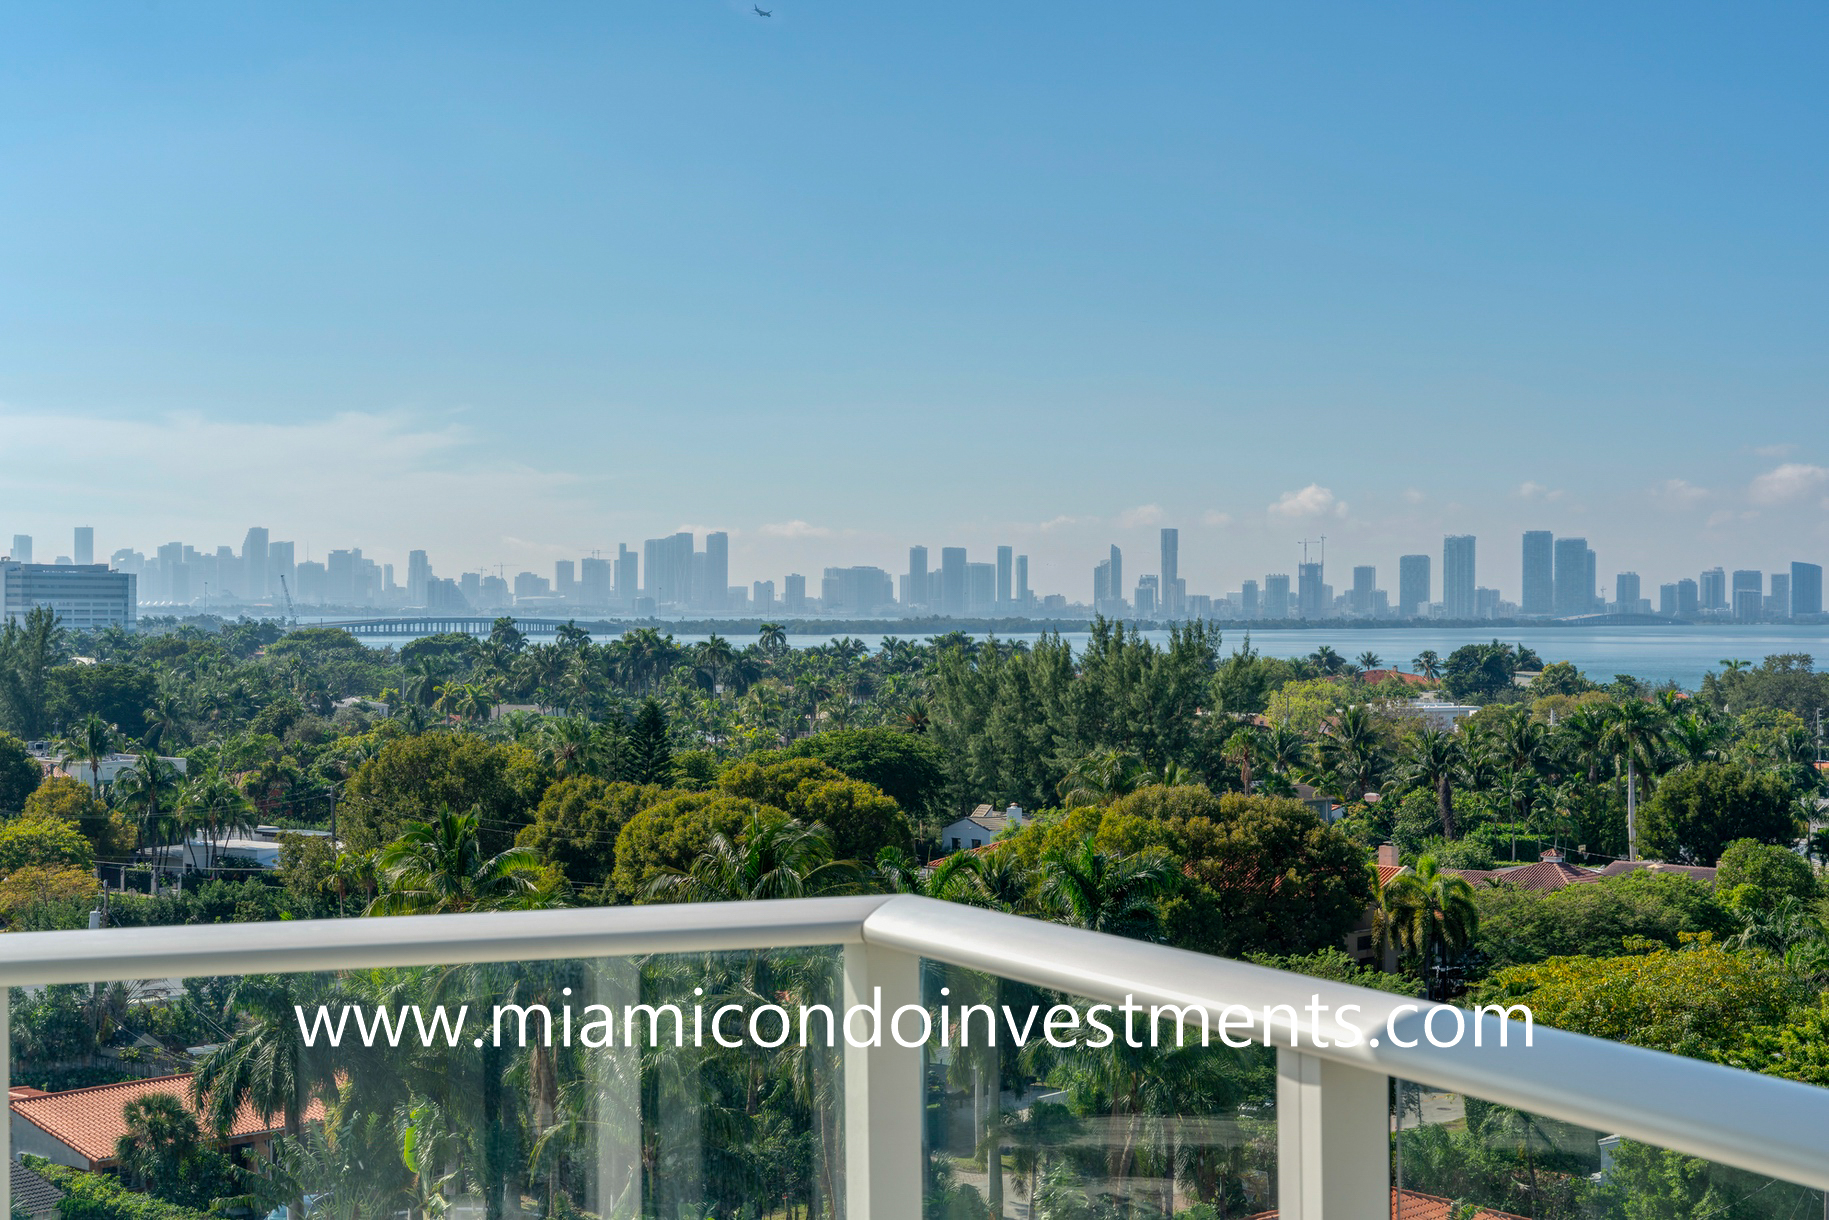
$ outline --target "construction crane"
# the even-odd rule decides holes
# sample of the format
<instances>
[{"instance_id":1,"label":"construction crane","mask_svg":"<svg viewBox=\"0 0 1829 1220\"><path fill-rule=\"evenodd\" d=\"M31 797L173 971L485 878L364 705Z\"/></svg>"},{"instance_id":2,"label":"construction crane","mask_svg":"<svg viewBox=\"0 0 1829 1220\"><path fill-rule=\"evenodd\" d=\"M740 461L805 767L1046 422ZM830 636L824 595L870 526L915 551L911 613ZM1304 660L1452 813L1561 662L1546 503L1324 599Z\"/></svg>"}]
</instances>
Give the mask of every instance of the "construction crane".
<instances>
[{"instance_id":1,"label":"construction crane","mask_svg":"<svg viewBox=\"0 0 1829 1220\"><path fill-rule=\"evenodd\" d=\"M286 605L286 626L297 626L297 621L295 611L285 576L280 573L279 578Z\"/></svg>"}]
</instances>

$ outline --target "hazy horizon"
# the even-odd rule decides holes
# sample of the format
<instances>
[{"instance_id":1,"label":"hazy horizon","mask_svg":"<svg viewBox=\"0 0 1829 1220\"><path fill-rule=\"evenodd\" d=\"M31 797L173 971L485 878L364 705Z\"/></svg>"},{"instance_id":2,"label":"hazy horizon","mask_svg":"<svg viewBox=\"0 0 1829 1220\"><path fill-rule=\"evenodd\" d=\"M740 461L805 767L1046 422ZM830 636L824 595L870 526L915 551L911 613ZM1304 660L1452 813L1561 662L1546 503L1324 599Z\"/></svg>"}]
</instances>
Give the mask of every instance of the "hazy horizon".
<instances>
[{"instance_id":1,"label":"hazy horizon","mask_svg":"<svg viewBox=\"0 0 1829 1220\"><path fill-rule=\"evenodd\" d=\"M1647 588L1717 565L1773 569L1829 559L1829 452L1819 420L1829 382L1822 148L1829 102L1817 61L1829 15L1808 6L1493 10L1437 6L1284 10L1174 6L1116 16L1104 6L777 6L771 19L725 3L617 6L25 7L0 15L0 134L11 171L1 183L0 539L31 533L45 558L66 552L71 525L93 524L98 549L236 545L252 523L315 554L350 545L394 564L423 547L442 576L502 564L510 574L684 529L728 531L733 582L861 563L901 572L909 544L1027 552L1035 589L1084 599L1099 550L1119 543L1129 575L1155 571L1156 527L1176 525L1189 590L1217 594L1296 565L1299 540L1327 534L1331 583L1370 562L1391 589L1399 554L1440 556L1444 533L1478 535L1480 580L1515 598L1523 529L1587 537L1602 578L1636 569Z\"/></svg>"}]
</instances>

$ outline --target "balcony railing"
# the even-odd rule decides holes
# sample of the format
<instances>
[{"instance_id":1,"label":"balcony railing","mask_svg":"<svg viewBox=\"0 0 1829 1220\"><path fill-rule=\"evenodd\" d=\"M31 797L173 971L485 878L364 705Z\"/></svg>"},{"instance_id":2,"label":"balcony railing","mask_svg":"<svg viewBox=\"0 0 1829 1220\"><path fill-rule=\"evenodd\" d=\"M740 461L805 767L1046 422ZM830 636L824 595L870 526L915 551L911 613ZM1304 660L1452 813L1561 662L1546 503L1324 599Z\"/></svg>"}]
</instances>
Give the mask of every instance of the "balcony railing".
<instances>
[{"instance_id":1,"label":"balcony railing","mask_svg":"<svg viewBox=\"0 0 1829 1220\"><path fill-rule=\"evenodd\" d=\"M1183 1140L1238 1141L1249 1128L1273 1132L1275 1152L1254 1180L1286 1220L1382 1220L1392 1214L1392 1079L1404 1080L1811 1189L1829 1192L1829 1090L1587 1037L1465 1013L1399 996L923 898L898 896L23 934L0 936L0 1045L8 1045L6 988L164 978L318 974L495 964L511 982L539 963L585 963L570 979L598 994L656 999L654 978L629 964L711 955L761 962L771 952L830 950L799 958L797 987L817 989L824 968L834 1006L880 1001L884 1016L911 1004L933 1011L941 982L973 979L1139 1010L1166 1009L1190 1032L1204 1019L1222 1056L1219 1031L1260 1044L1270 1091L1260 1102L1178 1114ZM879 1045L833 1050L828 1092L810 1091L831 1127L808 1135L832 1162L807 1193L825 1215L915 1220L935 1185L927 1158L946 1140L944 1105L934 1099L965 1052L956 1047L904 1046L886 1035ZM585 1210L608 1216L706 1214L677 1175L657 1169L671 1136L645 1137L643 1124L681 1123L686 1093L642 1084L660 1069L646 1059L631 1062L623 1085L609 1071L587 1081L595 1091ZM1176 1164L1157 1169L1157 1213L1181 1210ZM1130 1149L1142 1128L1134 1106L1101 1135ZM1001 1213L1004 1157L982 1150L987 1190ZM601 1099L621 1089L636 1118L619 1126ZM976 1094L996 1100L1000 1086L994 1066ZM688 1132L696 1157L720 1137ZM0 1133L10 1147L11 1110L0 1110ZM764 998L788 983L751 980ZM9 1214L6 1175L0 1175L0 1218ZM1440 1041L1464 1020L1467 1031L1455 1046ZM13 1056L0 1054L0 1082L8 1082ZM663 1209L652 1196L667 1189L679 1194ZM1030 1190L1026 1215L1048 1210Z\"/></svg>"}]
</instances>

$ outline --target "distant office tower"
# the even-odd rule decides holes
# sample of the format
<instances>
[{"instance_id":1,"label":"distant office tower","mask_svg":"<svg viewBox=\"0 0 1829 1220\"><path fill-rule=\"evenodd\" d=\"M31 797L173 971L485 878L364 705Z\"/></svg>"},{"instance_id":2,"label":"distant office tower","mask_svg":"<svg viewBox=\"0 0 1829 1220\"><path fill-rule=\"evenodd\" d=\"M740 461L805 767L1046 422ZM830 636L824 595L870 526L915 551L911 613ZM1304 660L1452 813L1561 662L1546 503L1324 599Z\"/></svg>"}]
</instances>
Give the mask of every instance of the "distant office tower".
<instances>
[{"instance_id":1,"label":"distant office tower","mask_svg":"<svg viewBox=\"0 0 1829 1220\"><path fill-rule=\"evenodd\" d=\"M1501 599L1499 590L1482 586L1475 589L1475 617L1485 619L1496 617Z\"/></svg>"},{"instance_id":2,"label":"distant office tower","mask_svg":"<svg viewBox=\"0 0 1829 1220\"><path fill-rule=\"evenodd\" d=\"M1592 577L1592 554L1585 539L1564 537L1554 540L1554 613L1561 618L1592 613L1595 587Z\"/></svg>"},{"instance_id":3,"label":"distant office tower","mask_svg":"<svg viewBox=\"0 0 1829 1220\"><path fill-rule=\"evenodd\" d=\"M822 580L822 610L828 613L837 612L867 614L875 612L893 602L890 575L879 568L866 566L845 568L829 567L824 570Z\"/></svg>"},{"instance_id":4,"label":"distant office tower","mask_svg":"<svg viewBox=\"0 0 1829 1220\"><path fill-rule=\"evenodd\" d=\"M578 591L575 573L576 568L573 560L556 560L554 566L553 591L556 596L569 600L576 600Z\"/></svg>"},{"instance_id":5,"label":"distant office tower","mask_svg":"<svg viewBox=\"0 0 1829 1220\"><path fill-rule=\"evenodd\" d=\"M1165 527L1160 530L1160 561L1158 599L1163 615L1170 617L1179 617L1184 611L1181 601L1183 586L1180 581L1178 569L1178 551L1179 539L1178 528Z\"/></svg>"},{"instance_id":6,"label":"distant office tower","mask_svg":"<svg viewBox=\"0 0 1829 1220\"><path fill-rule=\"evenodd\" d=\"M1794 561L1790 566L1791 601L1790 614L1794 617L1823 614L1822 592L1823 570L1820 565Z\"/></svg>"},{"instance_id":7,"label":"distant office tower","mask_svg":"<svg viewBox=\"0 0 1829 1220\"><path fill-rule=\"evenodd\" d=\"M406 592L408 605L419 607L427 606L429 602L429 588L432 577L432 571L427 552L423 550L411 550L408 555Z\"/></svg>"},{"instance_id":8,"label":"distant office tower","mask_svg":"<svg viewBox=\"0 0 1829 1220\"><path fill-rule=\"evenodd\" d=\"M1618 614L1638 613L1641 591L1641 581L1637 573L1623 572L1616 575L1615 603Z\"/></svg>"},{"instance_id":9,"label":"distant office tower","mask_svg":"<svg viewBox=\"0 0 1829 1220\"><path fill-rule=\"evenodd\" d=\"M785 577L784 594L784 608L791 613L803 613L807 610L806 601L805 578L802 574L790 573Z\"/></svg>"},{"instance_id":10,"label":"distant office tower","mask_svg":"<svg viewBox=\"0 0 1829 1220\"><path fill-rule=\"evenodd\" d=\"M77 565L90 565L94 563L94 529L89 526L77 526L74 530L73 561Z\"/></svg>"},{"instance_id":11,"label":"distant office tower","mask_svg":"<svg viewBox=\"0 0 1829 1220\"><path fill-rule=\"evenodd\" d=\"M906 607L927 607L929 600L928 552L926 546L910 546L907 581L903 600Z\"/></svg>"},{"instance_id":12,"label":"distant office tower","mask_svg":"<svg viewBox=\"0 0 1829 1220\"><path fill-rule=\"evenodd\" d=\"M995 599L998 610L1008 610L1012 600L1014 572L1014 555L1013 548L1009 546L999 546L996 551Z\"/></svg>"},{"instance_id":13,"label":"distant office tower","mask_svg":"<svg viewBox=\"0 0 1829 1220\"><path fill-rule=\"evenodd\" d=\"M767 615L772 613L775 608L775 586L773 581L752 581L751 598L751 608L758 614Z\"/></svg>"},{"instance_id":14,"label":"distant office tower","mask_svg":"<svg viewBox=\"0 0 1829 1220\"><path fill-rule=\"evenodd\" d=\"M521 572L516 575L513 582L513 592L517 601L527 599L542 599L550 596L553 588L547 579L531 572Z\"/></svg>"},{"instance_id":15,"label":"distant office tower","mask_svg":"<svg viewBox=\"0 0 1829 1220\"><path fill-rule=\"evenodd\" d=\"M1762 570L1734 570L1732 577L1732 610L1736 619L1742 621L1755 621L1763 616L1763 588L1764 580Z\"/></svg>"},{"instance_id":16,"label":"distant office tower","mask_svg":"<svg viewBox=\"0 0 1829 1220\"><path fill-rule=\"evenodd\" d=\"M1677 614L1681 617L1689 617L1697 615L1700 610L1699 586L1696 580L1685 578L1677 581Z\"/></svg>"},{"instance_id":17,"label":"distant office tower","mask_svg":"<svg viewBox=\"0 0 1829 1220\"><path fill-rule=\"evenodd\" d=\"M0 622L21 622L36 606L50 607L64 628L76 631L92 631L114 626L132 629L137 616L137 577L129 573L113 571L102 565L42 565L17 562L0 562Z\"/></svg>"},{"instance_id":18,"label":"distant office tower","mask_svg":"<svg viewBox=\"0 0 1829 1220\"><path fill-rule=\"evenodd\" d=\"M1659 585L1659 606L1658 613L1665 617L1674 617L1678 615L1679 595L1678 585L1674 583L1665 583Z\"/></svg>"},{"instance_id":19,"label":"distant office tower","mask_svg":"<svg viewBox=\"0 0 1829 1220\"><path fill-rule=\"evenodd\" d=\"M1477 617L1475 535L1454 535L1445 537L1443 553L1443 615L1450 619L1465 619Z\"/></svg>"},{"instance_id":20,"label":"distant office tower","mask_svg":"<svg viewBox=\"0 0 1829 1220\"><path fill-rule=\"evenodd\" d=\"M1093 576L1092 604L1096 613L1107 613L1115 600L1111 574L1111 563L1108 557L1095 565Z\"/></svg>"},{"instance_id":21,"label":"distant office tower","mask_svg":"<svg viewBox=\"0 0 1829 1220\"><path fill-rule=\"evenodd\" d=\"M1398 617L1411 618L1427 614L1431 599L1431 556L1424 554L1401 555L1399 562Z\"/></svg>"},{"instance_id":22,"label":"distant office tower","mask_svg":"<svg viewBox=\"0 0 1829 1220\"><path fill-rule=\"evenodd\" d=\"M1031 597L1028 572L1029 559L1028 555L1016 555L1015 560L1015 589L1014 596L1017 607L1025 611L1029 608Z\"/></svg>"},{"instance_id":23,"label":"distant office tower","mask_svg":"<svg viewBox=\"0 0 1829 1220\"><path fill-rule=\"evenodd\" d=\"M1354 613L1361 616L1370 615L1373 611L1373 603L1376 584L1376 567L1369 565L1362 565L1353 567L1353 583L1351 599L1351 608Z\"/></svg>"},{"instance_id":24,"label":"distant office tower","mask_svg":"<svg viewBox=\"0 0 1829 1220\"><path fill-rule=\"evenodd\" d=\"M1147 574L1140 577L1134 595L1133 602L1136 614L1140 618L1153 617L1158 607L1159 577Z\"/></svg>"},{"instance_id":25,"label":"distant office tower","mask_svg":"<svg viewBox=\"0 0 1829 1220\"><path fill-rule=\"evenodd\" d=\"M619 543L617 557L614 563L614 580L616 603L625 607L631 607L640 590L640 560L638 554L625 544Z\"/></svg>"},{"instance_id":26,"label":"distant office tower","mask_svg":"<svg viewBox=\"0 0 1829 1220\"><path fill-rule=\"evenodd\" d=\"M296 583L295 545L293 541L270 541L268 549L268 587L270 595L281 598L282 602L286 593L294 592L293 587Z\"/></svg>"},{"instance_id":27,"label":"distant office tower","mask_svg":"<svg viewBox=\"0 0 1829 1220\"><path fill-rule=\"evenodd\" d=\"M995 563L973 562L965 565L966 591L965 611L968 615L985 616L994 613L996 605L996 583L997 571Z\"/></svg>"},{"instance_id":28,"label":"distant office tower","mask_svg":"<svg viewBox=\"0 0 1829 1220\"><path fill-rule=\"evenodd\" d=\"M1317 562L1311 563L1298 564L1298 580L1297 589L1298 601L1297 610L1301 617L1311 619L1323 617L1330 608L1326 604L1326 597L1324 592L1323 565Z\"/></svg>"},{"instance_id":29,"label":"distant office tower","mask_svg":"<svg viewBox=\"0 0 1829 1220\"><path fill-rule=\"evenodd\" d=\"M243 597L252 600L265 598L267 594L269 531L264 527L251 527L246 533L241 553L240 591Z\"/></svg>"},{"instance_id":30,"label":"distant office tower","mask_svg":"<svg viewBox=\"0 0 1829 1220\"><path fill-rule=\"evenodd\" d=\"M1765 613L1768 618L1786 618L1790 616L1791 594L1789 572L1785 573L1773 573L1770 578L1770 592L1766 600Z\"/></svg>"},{"instance_id":31,"label":"distant office tower","mask_svg":"<svg viewBox=\"0 0 1829 1220\"><path fill-rule=\"evenodd\" d=\"M1240 616L1247 619L1257 618L1260 610L1259 601L1259 587L1258 582L1251 580L1245 580L1241 586L1239 608Z\"/></svg>"},{"instance_id":32,"label":"distant office tower","mask_svg":"<svg viewBox=\"0 0 1829 1220\"><path fill-rule=\"evenodd\" d=\"M941 613L952 616L963 616L967 611L967 553L964 547L948 547L941 550Z\"/></svg>"},{"instance_id":33,"label":"distant office tower","mask_svg":"<svg viewBox=\"0 0 1829 1220\"><path fill-rule=\"evenodd\" d=\"M1702 571L1699 582L1700 608L1705 611L1729 610L1727 575L1721 567Z\"/></svg>"},{"instance_id":34,"label":"distant office tower","mask_svg":"<svg viewBox=\"0 0 1829 1220\"><path fill-rule=\"evenodd\" d=\"M706 537L704 581L702 586L695 586L698 604L705 610L714 613L724 611L723 601L729 585L728 533L721 531L708 533Z\"/></svg>"},{"instance_id":35,"label":"distant office tower","mask_svg":"<svg viewBox=\"0 0 1829 1220\"><path fill-rule=\"evenodd\" d=\"M1551 531L1528 531L1523 534L1522 565L1521 612L1527 615L1550 615L1555 611L1554 590L1554 539Z\"/></svg>"},{"instance_id":36,"label":"distant office tower","mask_svg":"<svg viewBox=\"0 0 1829 1220\"><path fill-rule=\"evenodd\" d=\"M579 579L577 595L581 604L595 608L607 608L613 603L614 569L613 561L597 556L588 556L579 560Z\"/></svg>"},{"instance_id":37,"label":"distant office tower","mask_svg":"<svg viewBox=\"0 0 1829 1220\"><path fill-rule=\"evenodd\" d=\"M33 539L30 535L14 534L10 557L16 562L28 564L33 562Z\"/></svg>"},{"instance_id":38,"label":"distant office tower","mask_svg":"<svg viewBox=\"0 0 1829 1220\"><path fill-rule=\"evenodd\" d=\"M687 608L691 604L694 539L690 532L682 532L663 538L646 540L643 545L642 563L646 576L644 594L655 601L657 607Z\"/></svg>"},{"instance_id":39,"label":"distant office tower","mask_svg":"<svg viewBox=\"0 0 1829 1220\"><path fill-rule=\"evenodd\" d=\"M1291 617L1290 577L1286 574L1272 574L1265 576L1262 617L1272 620L1283 620Z\"/></svg>"}]
</instances>

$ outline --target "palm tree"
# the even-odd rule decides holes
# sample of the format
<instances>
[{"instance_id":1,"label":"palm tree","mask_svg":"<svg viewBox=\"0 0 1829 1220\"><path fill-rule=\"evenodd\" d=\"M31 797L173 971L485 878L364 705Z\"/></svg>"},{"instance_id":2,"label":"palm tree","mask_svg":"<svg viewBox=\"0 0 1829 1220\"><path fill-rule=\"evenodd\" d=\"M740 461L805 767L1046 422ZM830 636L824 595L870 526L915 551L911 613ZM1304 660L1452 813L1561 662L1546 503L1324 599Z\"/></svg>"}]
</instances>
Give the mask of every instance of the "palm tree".
<instances>
[{"instance_id":1,"label":"palm tree","mask_svg":"<svg viewBox=\"0 0 1829 1220\"><path fill-rule=\"evenodd\" d=\"M1383 745L1369 708L1363 705L1354 705L1339 713L1325 730L1318 746L1322 762L1339 780L1352 800L1361 800L1377 781L1384 768Z\"/></svg>"},{"instance_id":2,"label":"palm tree","mask_svg":"<svg viewBox=\"0 0 1829 1220\"><path fill-rule=\"evenodd\" d=\"M784 625L774 622L764 622L758 626L758 643L764 654L770 657L777 657L787 651L787 633Z\"/></svg>"},{"instance_id":3,"label":"palm tree","mask_svg":"<svg viewBox=\"0 0 1829 1220\"><path fill-rule=\"evenodd\" d=\"M182 779L175 766L147 749L138 755L133 766L118 774L113 785L114 795L120 806L132 814L138 823L141 845L156 848L170 841L175 834L174 815Z\"/></svg>"},{"instance_id":4,"label":"palm tree","mask_svg":"<svg viewBox=\"0 0 1829 1220\"><path fill-rule=\"evenodd\" d=\"M413 822L400 837L383 849L375 863L384 885L364 913L370 915L422 914L477 910L543 909L565 905L557 880L544 870L537 852L524 848L511 848L491 857L484 857L478 835L478 812L454 813L443 805L431 822Z\"/></svg>"},{"instance_id":5,"label":"palm tree","mask_svg":"<svg viewBox=\"0 0 1829 1220\"><path fill-rule=\"evenodd\" d=\"M210 1053L200 1064L191 1086L197 1110L211 1130L227 1135L245 1106L266 1122L278 1117L285 1135L297 1136L313 1099L334 1099L338 1090L332 1055L306 1047L296 1012L309 1010L317 1000L315 980L309 975L253 975L242 978L230 992L224 1016L240 1025L236 1033Z\"/></svg>"},{"instance_id":6,"label":"palm tree","mask_svg":"<svg viewBox=\"0 0 1829 1220\"><path fill-rule=\"evenodd\" d=\"M645 896L653 900L687 902L718 902L810 897L839 893L854 888L861 872L856 862L833 860L831 841L823 825L767 819L753 811L736 842L718 832L688 870L667 869L651 880Z\"/></svg>"},{"instance_id":7,"label":"palm tree","mask_svg":"<svg viewBox=\"0 0 1829 1220\"><path fill-rule=\"evenodd\" d=\"M1306 659L1325 675L1331 675L1339 672L1345 663L1345 658L1329 645L1321 645Z\"/></svg>"},{"instance_id":8,"label":"palm tree","mask_svg":"<svg viewBox=\"0 0 1829 1220\"><path fill-rule=\"evenodd\" d=\"M1659 705L1640 699L1627 699L1617 705L1603 734L1602 744L1625 763L1627 793L1628 860L1637 861L1637 773L1641 765L1648 773L1655 774L1658 752L1665 736L1664 715Z\"/></svg>"},{"instance_id":9,"label":"palm tree","mask_svg":"<svg viewBox=\"0 0 1829 1220\"><path fill-rule=\"evenodd\" d=\"M132 1189L143 1192L156 1185L164 1186L179 1183L192 1168L191 1163L200 1148L200 1133L196 1120L180 1099L168 1094L152 1093L128 1102L123 1109L124 1132L116 1139L115 1152L121 1177Z\"/></svg>"},{"instance_id":10,"label":"palm tree","mask_svg":"<svg viewBox=\"0 0 1829 1220\"><path fill-rule=\"evenodd\" d=\"M1412 784L1432 787L1436 792L1439 816L1445 838L1452 840L1457 836L1452 787L1463 761L1463 748L1452 731L1426 726L1405 740L1404 778Z\"/></svg>"},{"instance_id":11,"label":"palm tree","mask_svg":"<svg viewBox=\"0 0 1829 1220\"><path fill-rule=\"evenodd\" d=\"M1248 724L1235 730L1225 741L1223 755L1226 760L1239 768L1242 791L1248 794L1252 789L1252 770L1255 757L1261 748L1258 731L1254 726Z\"/></svg>"},{"instance_id":12,"label":"palm tree","mask_svg":"<svg viewBox=\"0 0 1829 1220\"><path fill-rule=\"evenodd\" d=\"M67 770L80 763L90 768L92 789L99 795L100 791L99 769L101 765L113 752L118 736L114 727L92 712L59 742L60 762Z\"/></svg>"},{"instance_id":13,"label":"palm tree","mask_svg":"<svg viewBox=\"0 0 1829 1220\"><path fill-rule=\"evenodd\" d=\"M1719 661L1728 675L1737 674L1749 668L1751 663L1746 660L1724 658Z\"/></svg>"},{"instance_id":14,"label":"palm tree","mask_svg":"<svg viewBox=\"0 0 1829 1220\"><path fill-rule=\"evenodd\" d=\"M252 806L230 780L218 771L211 767L189 782L180 794L177 812L186 830L201 832L208 850L206 867L214 869L219 842L251 827Z\"/></svg>"},{"instance_id":15,"label":"palm tree","mask_svg":"<svg viewBox=\"0 0 1829 1220\"><path fill-rule=\"evenodd\" d=\"M1418 673L1429 681L1434 682L1439 680L1441 669L1441 659L1436 651L1429 649L1424 649L1412 661L1412 665Z\"/></svg>"},{"instance_id":16,"label":"palm tree","mask_svg":"<svg viewBox=\"0 0 1829 1220\"><path fill-rule=\"evenodd\" d=\"M1074 927L1149 940L1156 930L1158 903L1176 883L1178 876L1173 860L1165 853L1152 849L1126 855L1099 849L1090 838L1073 848L1055 848L1042 857L1040 900L1050 919Z\"/></svg>"},{"instance_id":17,"label":"palm tree","mask_svg":"<svg viewBox=\"0 0 1829 1220\"><path fill-rule=\"evenodd\" d=\"M1430 999L1445 999L1445 977L1450 957L1466 948L1477 934L1478 916L1471 887L1463 877L1439 870L1435 857L1424 854L1411 871L1392 878L1383 889L1383 936L1418 956Z\"/></svg>"},{"instance_id":18,"label":"palm tree","mask_svg":"<svg viewBox=\"0 0 1829 1220\"><path fill-rule=\"evenodd\" d=\"M600 774L603 740L589 721L581 717L559 717L543 720L538 731L539 750L542 760L551 765L557 777Z\"/></svg>"},{"instance_id":19,"label":"palm tree","mask_svg":"<svg viewBox=\"0 0 1829 1220\"><path fill-rule=\"evenodd\" d=\"M1274 726L1268 738L1264 740L1262 753L1272 772L1278 775L1287 775L1291 770L1299 771L1307 765L1309 753L1309 742L1300 730L1289 724Z\"/></svg>"},{"instance_id":20,"label":"palm tree","mask_svg":"<svg viewBox=\"0 0 1829 1220\"><path fill-rule=\"evenodd\" d=\"M1362 670L1376 670L1382 667L1382 660L1376 652L1367 650L1358 655L1356 662Z\"/></svg>"},{"instance_id":21,"label":"palm tree","mask_svg":"<svg viewBox=\"0 0 1829 1220\"><path fill-rule=\"evenodd\" d=\"M337 894L339 917L344 913L344 905L351 890L362 894L364 909L371 902L380 883L375 852L344 851L337 855L325 884Z\"/></svg>"}]
</instances>

